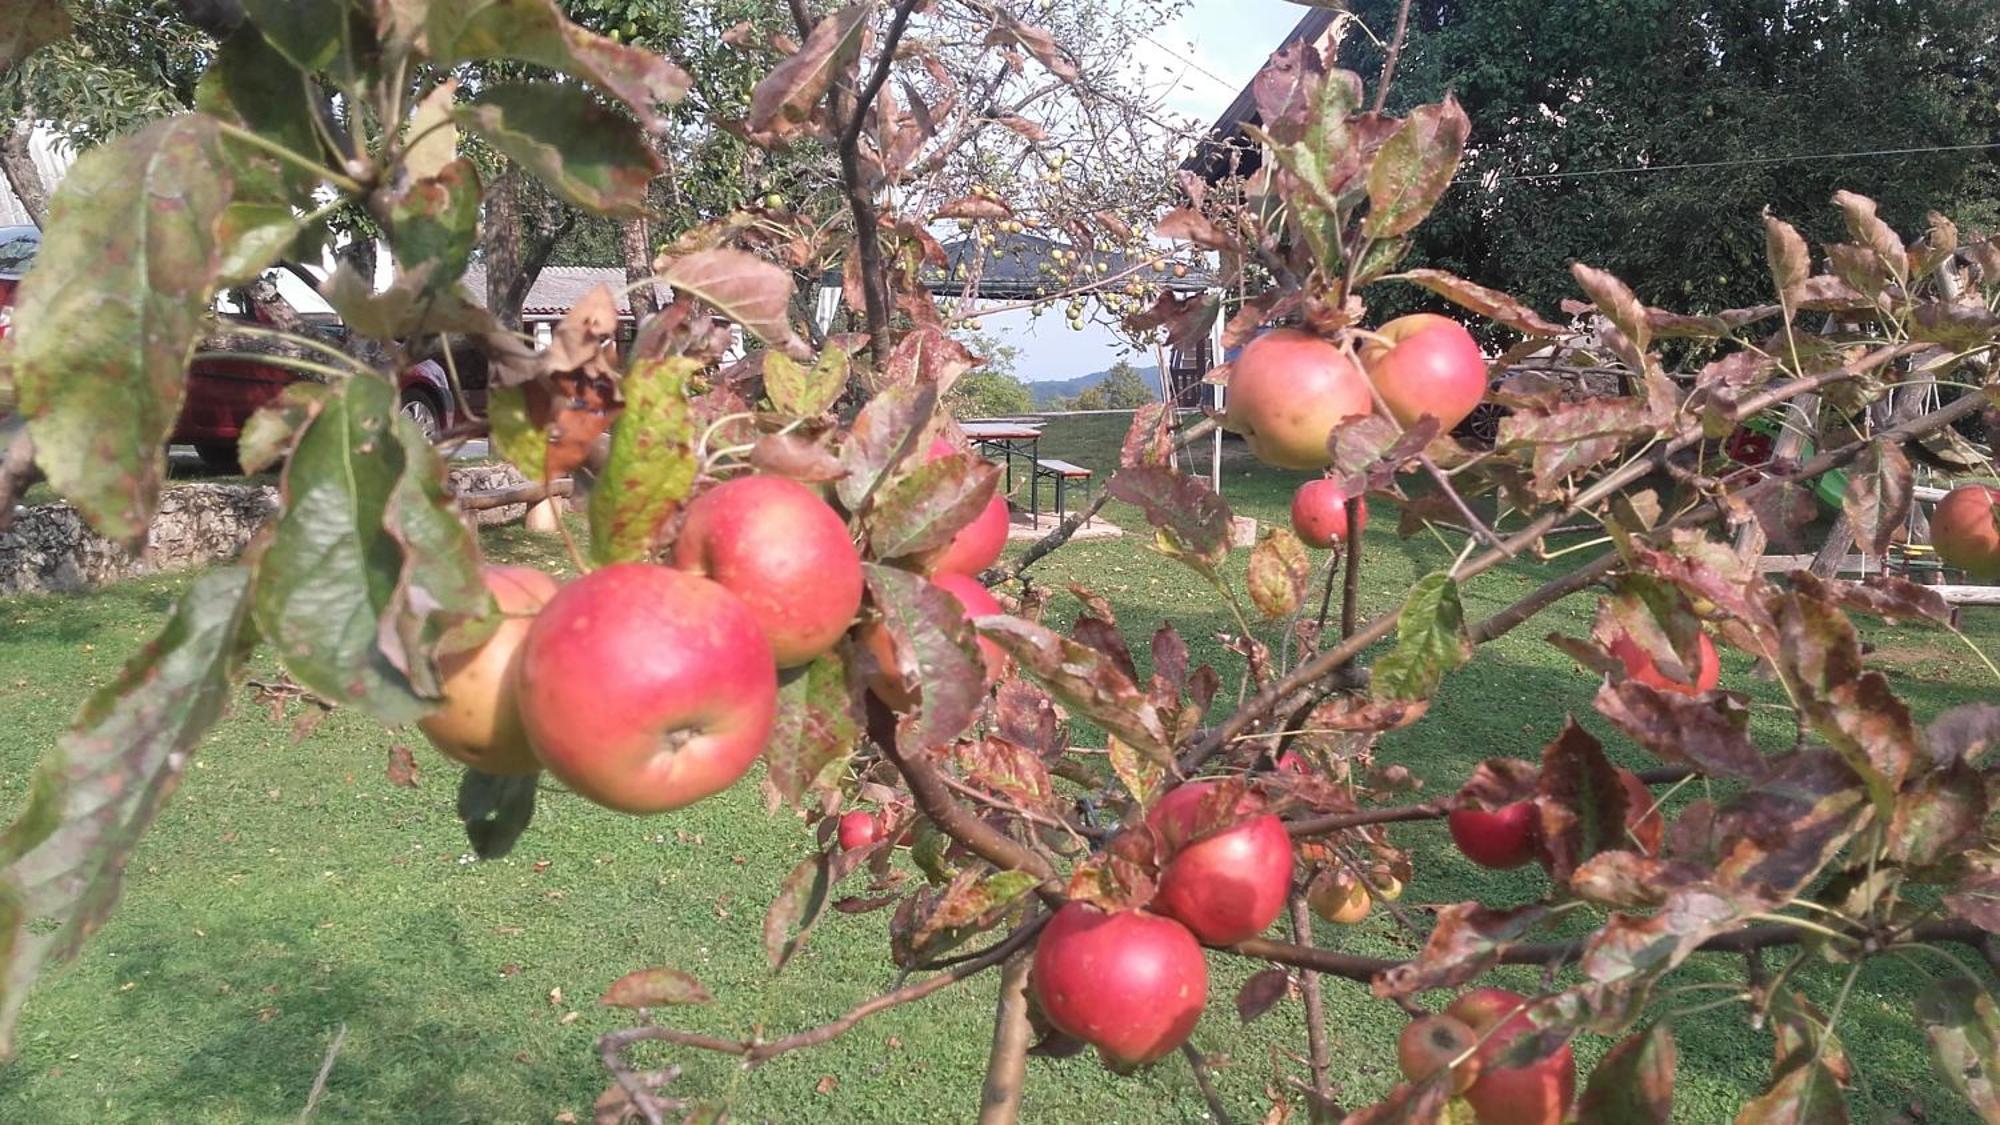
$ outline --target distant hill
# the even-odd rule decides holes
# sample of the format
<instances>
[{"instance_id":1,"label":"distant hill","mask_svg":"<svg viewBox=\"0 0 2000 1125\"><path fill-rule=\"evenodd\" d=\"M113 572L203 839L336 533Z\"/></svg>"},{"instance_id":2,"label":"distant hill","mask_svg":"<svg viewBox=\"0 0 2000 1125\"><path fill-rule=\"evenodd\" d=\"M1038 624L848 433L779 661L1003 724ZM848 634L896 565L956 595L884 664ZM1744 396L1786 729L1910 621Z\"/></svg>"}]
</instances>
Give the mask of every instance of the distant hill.
<instances>
[{"instance_id":1,"label":"distant hill","mask_svg":"<svg viewBox=\"0 0 2000 1125\"><path fill-rule=\"evenodd\" d=\"M1109 368L1061 381L1035 381L1027 383L1036 408L1047 408L1057 399L1070 397L1101 382L1108 373ZM1156 394L1161 393L1162 383L1158 366L1150 365L1136 370Z\"/></svg>"}]
</instances>

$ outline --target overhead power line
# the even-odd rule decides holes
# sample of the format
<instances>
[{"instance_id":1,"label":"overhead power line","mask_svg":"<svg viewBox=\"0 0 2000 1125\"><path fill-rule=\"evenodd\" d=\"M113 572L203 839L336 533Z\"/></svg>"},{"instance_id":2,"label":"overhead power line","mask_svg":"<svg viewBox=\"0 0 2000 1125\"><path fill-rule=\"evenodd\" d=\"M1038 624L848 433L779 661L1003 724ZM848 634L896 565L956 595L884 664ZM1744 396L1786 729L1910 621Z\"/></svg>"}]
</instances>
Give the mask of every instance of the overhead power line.
<instances>
[{"instance_id":1,"label":"overhead power line","mask_svg":"<svg viewBox=\"0 0 2000 1125\"><path fill-rule=\"evenodd\" d=\"M1951 152L1991 150L2000 149L2000 142L1962 145L1920 147L1745 158L1721 161L1691 162L1656 165L1637 165L1597 169L1525 174L1495 177L1490 181L1494 186L1509 183L1679 171L1790 163L1805 163ZM1487 178L1474 176L1455 179L1453 185L1486 183Z\"/></svg>"}]
</instances>

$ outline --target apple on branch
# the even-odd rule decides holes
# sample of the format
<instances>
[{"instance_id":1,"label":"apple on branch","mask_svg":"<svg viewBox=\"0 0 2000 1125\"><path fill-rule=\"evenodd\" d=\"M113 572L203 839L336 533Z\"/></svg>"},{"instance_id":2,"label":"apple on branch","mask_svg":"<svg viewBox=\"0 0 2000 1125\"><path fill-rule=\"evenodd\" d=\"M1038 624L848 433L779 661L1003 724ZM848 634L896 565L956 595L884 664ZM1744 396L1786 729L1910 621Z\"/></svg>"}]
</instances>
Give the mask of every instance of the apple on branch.
<instances>
[{"instance_id":1,"label":"apple on branch","mask_svg":"<svg viewBox=\"0 0 2000 1125\"><path fill-rule=\"evenodd\" d=\"M1347 491L1339 481L1321 478L1301 485L1295 493L1290 511L1293 530L1304 543L1315 548L1333 548L1345 541L1348 531ZM1357 499L1355 506L1355 531L1365 531L1369 511L1365 499Z\"/></svg>"},{"instance_id":2,"label":"apple on branch","mask_svg":"<svg viewBox=\"0 0 2000 1125\"><path fill-rule=\"evenodd\" d=\"M1332 462L1327 440L1335 427L1344 420L1373 413L1374 405L1365 376L1346 352L1332 342L1299 329L1285 328L1266 332L1247 344L1233 361L1227 387L1223 427L1244 437L1253 455L1265 464L1288 469L1322 469Z\"/></svg>"},{"instance_id":3,"label":"apple on branch","mask_svg":"<svg viewBox=\"0 0 2000 1125\"><path fill-rule=\"evenodd\" d=\"M1232 807L1217 807L1229 802L1229 791L1216 782L1194 781L1171 789L1147 814L1148 824L1167 848L1153 908L1183 924L1206 944L1226 946L1258 935L1282 913L1290 888L1293 869L1293 844L1280 818L1265 811L1262 799L1241 790Z\"/></svg>"},{"instance_id":4,"label":"apple on branch","mask_svg":"<svg viewBox=\"0 0 2000 1125\"><path fill-rule=\"evenodd\" d=\"M1971 483L1954 488L1937 504L1931 519L1932 542L1941 560L1976 577L1987 578L2000 577L2000 519L1994 504L2000 498L2000 489Z\"/></svg>"},{"instance_id":5,"label":"apple on branch","mask_svg":"<svg viewBox=\"0 0 2000 1125\"><path fill-rule=\"evenodd\" d=\"M477 648L439 658L443 697L441 707L418 722L419 728L442 753L488 774L525 775L541 769L518 710L514 680L520 650L534 616L560 588L554 578L527 567L487 566L481 575L504 620Z\"/></svg>"},{"instance_id":6,"label":"apple on branch","mask_svg":"<svg viewBox=\"0 0 2000 1125\"><path fill-rule=\"evenodd\" d=\"M1426 415L1437 418L1441 432L1449 432L1476 408L1487 392L1487 364L1475 340L1459 322L1434 314L1412 314L1385 323L1362 349L1361 362L1388 412L1406 429Z\"/></svg>"},{"instance_id":7,"label":"apple on branch","mask_svg":"<svg viewBox=\"0 0 2000 1125\"><path fill-rule=\"evenodd\" d=\"M1058 909L1038 938L1031 971L1033 994L1049 1021L1060 1031L1093 1045L1114 1066L1128 1068L1148 1064L1179 1048L1192 1034L1207 1000L1207 974L1204 953L1193 935L1179 922L1142 909L1108 913L1089 903L1072 900Z\"/></svg>"}]
</instances>

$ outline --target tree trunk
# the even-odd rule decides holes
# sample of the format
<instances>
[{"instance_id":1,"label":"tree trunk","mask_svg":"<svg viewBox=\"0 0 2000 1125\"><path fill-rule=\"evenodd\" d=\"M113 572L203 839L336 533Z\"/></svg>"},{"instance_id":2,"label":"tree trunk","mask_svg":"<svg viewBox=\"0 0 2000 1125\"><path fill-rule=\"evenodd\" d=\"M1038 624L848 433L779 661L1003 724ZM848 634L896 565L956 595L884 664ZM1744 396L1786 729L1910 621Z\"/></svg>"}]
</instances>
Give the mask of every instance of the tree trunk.
<instances>
[{"instance_id":1,"label":"tree trunk","mask_svg":"<svg viewBox=\"0 0 2000 1125\"><path fill-rule=\"evenodd\" d=\"M1031 960L1031 954L1021 953L1003 967L1001 977L987 1071L982 1091L979 1125L1010 1125L1017 1121L1025 1083L1026 1053L1033 1038L1028 1012L1026 990Z\"/></svg>"},{"instance_id":2,"label":"tree trunk","mask_svg":"<svg viewBox=\"0 0 2000 1125\"><path fill-rule=\"evenodd\" d=\"M521 226L519 206L519 172L510 164L489 184L482 241L483 256L486 269L486 306L504 327L517 330L521 327L521 305L528 288L521 285L516 296L515 285L521 272Z\"/></svg>"},{"instance_id":3,"label":"tree trunk","mask_svg":"<svg viewBox=\"0 0 2000 1125\"><path fill-rule=\"evenodd\" d=\"M642 217L621 222L622 245L625 274L628 282L638 283L650 279L653 275L651 243L647 221ZM638 285L629 294L630 307L636 324L659 310L659 302L654 286L649 283Z\"/></svg>"},{"instance_id":4,"label":"tree trunk","mask_svg":"<svg viewBox=\"0 0 2000 1125\"><path fill-rule=\"evenodd\" d=\"M39 229L47 226L49 192L32 158L30 143L33 131L33 110L29 106L0 140L0 170L16 198L20 200L31 220Z\"/></svg>"},{"instance_id":5,"label":"tree trunk","mask_svg":"<svg viewBox=\"0 0 2000 1125\"><path fill-rule=\"evenodd\" d=\"M360 231L354 231L349 242L337 251L337 257L352 268L371 292L375 289L379 258L379 244L374 237Z\"/></svg>"}]
</instances>

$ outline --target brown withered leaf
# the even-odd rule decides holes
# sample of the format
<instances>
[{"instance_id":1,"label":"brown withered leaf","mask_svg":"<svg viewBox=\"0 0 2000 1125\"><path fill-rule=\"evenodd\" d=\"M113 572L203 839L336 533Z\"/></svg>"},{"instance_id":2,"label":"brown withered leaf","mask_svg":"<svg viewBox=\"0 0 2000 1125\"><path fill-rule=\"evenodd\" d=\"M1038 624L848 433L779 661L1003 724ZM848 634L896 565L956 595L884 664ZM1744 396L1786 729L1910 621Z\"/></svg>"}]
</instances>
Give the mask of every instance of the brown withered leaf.
<instances>
[{"instance_id":1,"label":"brown withered leaf","mask_svg":"<svg viewBox=\"0 0 2000 1125\"><path fill-rule=\"evenodd\" d=\"M1157 708L1117 663L1097 650L1062 637L1045 628L1014 617L988 617L980 620L980 632L995 641L1066 705L1156 760L1171 759L1171 741Z\"/></svg>"},{"instance_id":2,"label":"brown withered leaf","mask_svg":"<svg viewBox=\"0 0 2000 1125\"><path fill-rule=\"evenodd\" d=\"M1719 851L1715 877L1717 887L1780 901L1801 889L1862 824L1870 803L1859 777L1838 754L1825 750L1805 750L1776 759L1764 779L1722 805L1715 813L1712 833Z\"/></svg>"},{"instance_id":3,"label":"brown withered leaf","mask_svg":"<svg viewBox=\"0 0 2000 1125\"><path fill-rule=\"evenodd\" d=\"M2000 744L2000 704L1974 703L1954 707L1937 716L1926 729L1924 737L1932 763L1940 768L1958 760L1974 764L1991 748Z\"/></svg>"},{"instance_id":4,"label":"brown withered leaf","mask_svg":"<svg viewBox=\"0 0 2000 1125\"><path fill-rule=\"evenodd\" d=\"M1863 613L1893 621L1919 621L1942 625L1950 625L1951 606L1934 588L1892 575L1874 574L1858 582L1815 578L1820 596L1849 611Z\"/></svg>"},{"instance_id":5,"label":"brown withered leaf","mask_svg":"<svg viewBox=\"0 0 2000 1125\"><path fill-rule=\"evenodd\" d=\"M1026 50L1053 75L1065 82L1077 82L1081 76L1076 65L1047 29L1039 26L1027 24L1003 10L996 9L996 22L983 41L987 46L1004 45L1018 45Z\"/></svg>"},{"instance_id":6,"label":"brown withered leaf","mask_svg":"<svg viewBox=\"0 0 2000 1125\"><path fill-rule=\"evenodd\" d=\"M1768 764L1747 732L1749 709L1739 701L1725 694L1704 700L1630 680L1602 685L1594 700L1595 709L1635 741L1667 762L1688 764L1711 776L1754 780L1762 776Z\"/></svg>"},{"instance_id":7,"label":"brown withered leaf","mask_svg":"<svg viewBox=\"0 0 2000 1125\"><path fill-rule=\"evenodd\" d=\"M1542 848L1553 878L1565 881L1581 863L1600 852L1624 845L1628 794L1598 741L1568 716L1562 732L1544 748L1536 799L1540 820Z\"/></svg>"},{"instance_id":8,"label":"brown withered leaf","mask_svg":"<svg viewBox=\"0 0 2000 1125\"><path fill-rule=\"evenodd\" d=\"M390 747L386 772L387 777L391 784L403 788L417 788L419 781L419 772L412 753L407 745L399 743Z\"/></svg>"},{"instance_id":9,"label":"brown withered leaf","mask_svg":"<svg viewBox=\"0 0 2000 1125\"><path fill-rule=\"evenodd\" d=\"M1898 794L1887 834L1889 859L1917 868L1928 867L1980 846L1989 805L1984 777L1971 766L1958 762L1921 777Z\"/></svg>"},{"instance_id":10,"label":"brown withered leaf","mask_svg":"<svg viewBox=\"0 0 2000 1125\"><path fill-rule=\"evenodd\" d=\"M653 1008L674 1005L696 1005L710 1003L713 995L695 978L684 972L665 966L630 972L611 985L599 1002L603 1005L626 1008Z\"/></svg>"},{"instance_id":11,"label":"brown withered leaf","mask_svg":"<svg viewBox=\"0 0 2000 1125\"><path fill-rule=\"evenodd\" d=\"M998 199L980 195L967 195L948 201L940 206L933 216L937 219L990 220L1002 220L1013 217L1012 208Z\"/></svg>"},{"instance_id":12,"label":"brown withered leaf","mask_svg":"<svg viewBox=\"0 0 2000 1125\"><path fill-rule=\"evenodd\" d=\"M1480 285L1442 270L1424 268L1408 270L1392 276L1413 283L1481 316L1533 337L1555 337L1563 334L1563 327L1546 319L1525 304L1503 292Z\"/></svg>"},{"instance_id":13,"label":"brown withered leaf","mask_svg":"<svg viewBox=\"0 0 2000 1125\"><path fill-rule=\"evenodd\" d=\"M1156 225L1154 233L1159 238L1187 241L1205 249L1226 250L1235 247L1235 240L1221 230L1199 211L1189 207L1181 207L1165 215Z\"/></svg>"},{"instance_id":14,"label":"brown withered leaf","mask_svg":"<svg viewBox=\"0 0 2000 1125\"><path fill-rule=\"evenodd\" d=\"M810 118L836 77L851 64L858 53L872 7L869 3L854 3L819 20L798 50L780 63L753 87L747 128L753 132L785 136L796 132Z\"/></svg>"},{"instance_id":15,"label":"brown withered leaf","mask_svg":"<svg viewBox=\"0 0 2000 1125\"><path fill-rule=\"evenodd\" d=\"M1305 597L1312 575L1312 564L1303 544L1290 529L1282 527L1268 528L1250 554L1246 585L1252 602L1268 621L1283 618L1297 611Z\"/></svg>"},{"instance_id":16,"label":"brown withered leaf","mask_svg":"<svg viewBox=\"0 0 2000 1125\"><path fill-rule=\"evenodd\" d=\"M1249 977L1237 992L1235 1005L1240 1021L1247 1024L1271 1010L1287 995L1290 987L1290 974L1285 968L1275 966L1258 972Z\"/></svg>"},{"instance_id":17,"label":"brown withered leaf","mask_svg":"<svg viewBox=\"0 0 2000 1125\"><path fill-rule=\"evenodd\" d=\"M1700 882L1708 874L1704 865L1680 859L1665 860L1630 850L1618 849L1601 852L1580 865L1569 879L1570 889L1583 899L1602 905L1626 909L1659 906L1672 891Z\"/></svg>"},{"instance_id":18,"label":"brown withered leaf","mask_svg":"<svg viewBox=\"0 0 2000 1125\"><path fill-rule=\"evenodd\" d=\"M1535 796L1540 764L1519 759L1493 758L1479 763L1454 798L1453 807L1491 811Z\"/></svg>"},{"instance_id":19,"label":"brown withered leaf","mask_svg":"<svg viewBox=\"0 0 2000 1125\"><path fill-rule=\"evenodd\" d=\"M1477 978L1498 963L1502 952L1534 931L1550 914L1546 907L1535 905L1503 910L1489 908L1475 902L1461 902L1438 909L1436 923L1418 957L1379 974L1372 985L1375 995L1382 998L1406 997L1425 990L1453 987Z\"/></svg>"},{"instance_id":20,"label":"brown withered leaf","mask_svg":"<svg viewBox=\"0 0 2000 1125\"><path fill-rule=\"evenodd\" d=\"M1898 443L1873 442L1849 471L1842 499L1842 508L1853 529L1855 540L1869 557L1880 558L1885 554L1894 535L1906 525L1912 504L1913 472L1910 462Z\"/></svg>"},{"instance_id":21,"label":"brown withered leaf","mask_svg":"<svg viewBox=\"0 0 2000 1125\"><path fill-rule=\"evenodd\" d=\"M847 471L835 453L821 440L810 439L795 433L776 433L758 439L749 455L750 465L762 474L780 476L808 483L835 481L845 476Z\"/></svg>"},{"instance_id":22,"label":"brown withered leaf","mask_svg":"<svg viewBox=\"0 0 2000 1125\"><path fill-rule=\"evenodd\" d=\"M1378 699L1352 694L1340 694L1316 706L1310 714L1307 725L1309 729L1324 731L1379 732L1406 727L1414 723L1428 711L1429 699Z\"/></svg>"}]
</instances>

